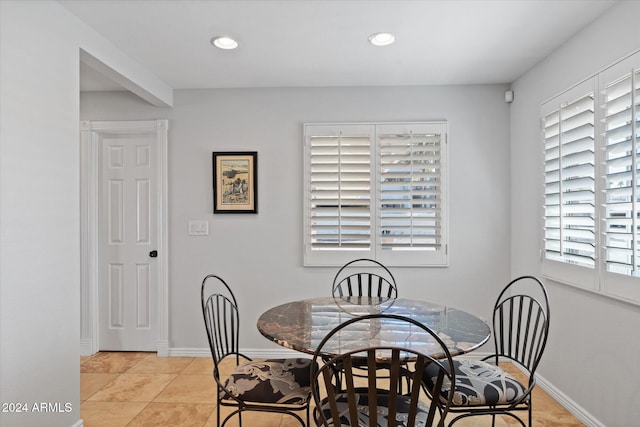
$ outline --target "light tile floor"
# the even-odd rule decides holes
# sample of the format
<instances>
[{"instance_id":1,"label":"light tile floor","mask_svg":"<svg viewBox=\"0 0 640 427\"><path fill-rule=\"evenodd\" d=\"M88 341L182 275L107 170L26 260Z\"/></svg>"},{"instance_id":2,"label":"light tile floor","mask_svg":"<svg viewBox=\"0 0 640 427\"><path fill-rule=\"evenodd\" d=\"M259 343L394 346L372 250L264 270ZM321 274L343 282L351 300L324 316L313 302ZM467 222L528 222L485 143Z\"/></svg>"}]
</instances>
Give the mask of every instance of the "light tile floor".
<instances>
[{"instance_id":1,"label":"light tile floor","mask_svg":"<svg viewBox=\"0 0 640 427\"><path fill-rule=\"evenodd\" d=\"M85 427L143 426L150 427L216 427L215 383L212 377L213 364L210 358L173 357L159 358L153 353L123 352L102 352L93 356L81 358L81 415ZM537 389L534 393L534 419L536 425L548 427L571 427L584 426L580 422L542 390ZM243 425L247 427L293 427L298 425L292 417L275 414L249 413L243 416ZM491 426L489 417L476 417L457 423L456 427ZM504 419L495 423L497 427L516 425L512 420ZM509 370L517 376L517 370ZM224 407L223 414L230 410ZM230 422L229 427L238 425Z\"/></svg>"}]
</instances>

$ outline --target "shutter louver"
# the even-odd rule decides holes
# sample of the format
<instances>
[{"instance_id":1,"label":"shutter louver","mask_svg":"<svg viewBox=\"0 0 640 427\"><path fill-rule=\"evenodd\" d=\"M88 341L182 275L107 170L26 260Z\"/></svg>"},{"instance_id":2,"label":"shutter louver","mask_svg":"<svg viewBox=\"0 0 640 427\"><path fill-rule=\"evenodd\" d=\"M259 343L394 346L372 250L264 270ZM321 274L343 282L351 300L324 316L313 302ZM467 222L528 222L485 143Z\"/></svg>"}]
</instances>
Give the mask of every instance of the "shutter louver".
<instances>
[{"instance_id":1,"label":"shutter louver","mask_svg":"<svg viewBox=\"0 0 640 427\"><path fill-rule=\"evenodd\" d=\"M595 199L594 96L589 94L544 116L545 172L544 252L547 259L589 267L595 267Z\"/></svg>"},{"instance_id":2,"label":"shutter louver","mask_svg":"<svg viewBox=\"0 0 640 427\"><path fill-rule=\"evenodd\" d=\"M367 135L340 135L334 136L312 136L310 140L311 166L310 208L311 224L311 246L313 250L334 249L370 249L371 242L371 137Z\"/></svg>"},{"instance_id":3,"label":"shutter louver","mask_svg":"<svg viewBox=\"0 0 640 427\"><path fill-rule=\"evenodd\" d=\"M381 208L379 214L379 233L380 245L383 250L441 250L441 146L443 135L435 133L431 134L416 134L410 133L398 135L387 134L379 135L380 159L380 170L379 193Z\"/></svg>"},{"instance_id":4,"label":"shutter louver","mask_svg":"<svg viewBox=\"0 0 640 427\"><path fill-rule=\"evenodd\" d=\"M640 224L640 172L640 149L638 145L640 141L640 70L635 70L620 78L605 85L602 94L603 99L602 108L604 116L605 164L605 195L606 199L605 226L605 262L607 271L632 276L640 276L640 234L638 228Z\"/></svg>"},{"instance_id":5,"label":"shutter louver","mask_svg":"<svg viewBox=\"0 0 640 427\"><path fill-rule=\"evenodd\" d=\"M447 191L447 122L424 122L392 123L305 124L304 171L304 265L325 266L341 265L358 258L371 258L389 266L446 266L448 262Z\"/></svg>"}]
</instances>

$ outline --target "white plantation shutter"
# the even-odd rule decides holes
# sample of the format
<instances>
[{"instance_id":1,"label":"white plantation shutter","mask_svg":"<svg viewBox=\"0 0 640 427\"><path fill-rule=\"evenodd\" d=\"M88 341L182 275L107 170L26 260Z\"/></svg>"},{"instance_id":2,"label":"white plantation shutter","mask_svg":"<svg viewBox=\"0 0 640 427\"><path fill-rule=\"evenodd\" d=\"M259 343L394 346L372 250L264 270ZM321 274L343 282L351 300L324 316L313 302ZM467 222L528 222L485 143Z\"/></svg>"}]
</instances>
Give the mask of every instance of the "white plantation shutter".
<instances>
[{"instance_id":1,"label":"white plantation shutter","mask_svg":"<svg viewBox=\"0 0 640 427\"><path fill-rule=\"evenodd\" d=\"M379 246L384 257L385 251L421 251L415 258L431 259L434 264L443 261L446 248L443 241L443 175L442 164L446 133L446 123L431 123L427 124L381 125L377 127L377 135L379 154L379 192L380 204L378 214ZM405 257L413 256L405 252Z\"/></svg>"},{"instance_id":2,"label":"white plantation shutter","mask_svg":"<svg viewBox=\"0 0 640 427\"><path fill-rule=\"evenodd\" d=\"M605 274L604 291L625 298L640 300L640 285L637 278L640 274L640 54L637 54L602 73L600 86L603 129L602 136L605 156L604 165L604 182L605 204L603 216L603 253Z\"/></svg>"},{"instance_id":3,"label":"white plantation shutter","mask_svg":"<svg viewBox=\"0 0 640 427\"><path fill-rule=\"evenodd\" d=\"M640 52L636 52L548 102L542 105L544 156L544 218L542 271L547 277L629 302L640 303Z\"/></svg>"},{"instance_id":4,"label":"white plantation shutter","mask_svg":"<svg viewBox=\"0 0 640 427\"><path fill-rule=\"evenodd\" d=\"M593 268L595 264L595 207L595 135L594 96L593 92L586 92L562 104L544 116L545 178L544 203L544 254L546 259ZM592 83L585 88L592 88Z\"/></svg>"},{"instance_id":5,"label":"white plantation shutter","mask_svg":"<svg viewBox=\"0 0 640 427\"><path fill-rule=\"evenodd\" d=\"M446 265L446 204L443 166L445 159L446 123L411 123L407 124L305 124L305 190L304 225L305 265L341 265L357 257L373 258L389 265Z\"/></svg>"},{"instance_id":6,"label":"white plantation shutter","mask_svg":"<svg viewBox=\"0 0 640 427\"><path fill-rule=\"evenodd\" d=\"M310 178L311 182L310 195L310 212L311 220L310 227L312 248L317 250L336 249L369 249L371 245L371 135L345 134L339 131L337 135L313 135L309 137L310 151Z\"/></svg>"}]
</instances>

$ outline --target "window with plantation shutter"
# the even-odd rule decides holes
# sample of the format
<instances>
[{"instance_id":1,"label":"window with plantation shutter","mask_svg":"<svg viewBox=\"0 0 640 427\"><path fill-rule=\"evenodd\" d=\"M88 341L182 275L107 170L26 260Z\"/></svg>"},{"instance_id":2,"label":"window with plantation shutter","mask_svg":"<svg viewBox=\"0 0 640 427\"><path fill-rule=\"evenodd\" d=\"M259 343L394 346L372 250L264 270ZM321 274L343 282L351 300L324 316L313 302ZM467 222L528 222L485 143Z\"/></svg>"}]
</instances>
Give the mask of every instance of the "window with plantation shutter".
<instances>
[{"instance_id":1,"label":"window with plantation shutter","mask_svg":"<svg viewBox=\"0 0 640 427\"><path fill-rule=\"evenodd\" d=\"M559 106L544 117L545 175L544 252L547 259L593 268L595 264L595 167L594 93L589 92Z\"/></svg>"},{"instance_id":2,"label":"window with plantation shutter","mask_svg":"<svg viewBox=\"0 0 640 427\"><path fill-rule=\"evenodd\" d=\"M613 81L605 83L602 93L602 105L604 129L605 161L605 195L606 199L605 226L605 259L607 271L628 275L640 276L640 248L637 244L640 240L639 228L640 224L640 185L640 155L638 143L640 142L640 71L629 69L627 73Z\"/></svg>"},{"instance_id":3,"label":"window with plantation shutter","mask_svg":"<svg viewBox=\"0 0 640 427\"><path fill-rule=\"evenodd\" d=\"M362 131L357 128L341 130L334 133L325 128L315 128L316 134L308 135L310 169L308 177L310 181L308 212L310 216L309 228L311 249L315 251L347 249L360 250L369 250L372 243L371 182L373 177L371 173L372 147L370 130L365 127Z\"/></svg>"},{"instance_id":4,"label":"window with plantation shutter","mask_svg":"<svg viewBox=\"0 0 640 427\"><path fill-rule=\"evenodd\" d=\"M340 265L359 257L373 258L388 265L443 266L447 264L446 191L446 123L387 123L383 124L305 124L305 191L304 224L305 265Z\"/></svg>"},{"instance_id":5,"label":"window with plantation shutter","mask_svg":"<svg viewBox=\"0 0 640 427\"><path fill-rule=\"evenodd\" d=\"M378 140L380 164L380 183L379 194L381 201L379 216L380 247L384 250L409 250L438 251L442 249L441 227L442 223L442 204L441 149L446 130L444 124L439 128L433 125L421 132L410 131L394 133L394 125L378 127Z\"/></svg>"},{"instance_id":6,"label":"window with plantation shutter","mask_svg":"<svg viewBox=\"0 0 640 427\"><path fill-rule=\"evenodd\" d=\"M543 273L549 278L591 290L600 294L640 304L640 52L636 52L543 105L541 111L543 126L544 162L543 247Z\"/></svg>"},{"instance_id":7,"label":"window with plantation shutter","mask_svg":"<svg viewBox=\"0 0 640 427\"><path fill-rule=\"evenodd\" d=\"M604 156L603 186L604 196L603 207L602 291L606 294L632 301L640 302L640 52L604 71L600 77L600 109L602 116L602 140Z\"/></svg>"}]
</instances>

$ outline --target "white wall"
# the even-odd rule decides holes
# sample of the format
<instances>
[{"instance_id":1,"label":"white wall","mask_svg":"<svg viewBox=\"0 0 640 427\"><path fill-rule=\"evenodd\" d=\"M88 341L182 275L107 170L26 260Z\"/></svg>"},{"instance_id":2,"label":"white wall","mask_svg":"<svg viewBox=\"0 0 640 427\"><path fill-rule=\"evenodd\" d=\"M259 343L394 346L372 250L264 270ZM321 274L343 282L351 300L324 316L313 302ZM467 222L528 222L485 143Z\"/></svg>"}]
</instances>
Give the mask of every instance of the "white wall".
<instances>
[{"instance_id":1,"label":"white wall","mask_svg":"<svg viewBox=\"0 0 640 427\"><path fill-rule=\"evenodd\" d=\"M135 70L142 86L167 87L139 69L139 65L123 56L96 33L67 12L56 1L3 1L0 6L0 237L0 403L27 403L29 413L0 413L0 425L15 427L67 427L79 423L79 320L80 316L79 155L79 56L81 47L98 57L109 58L111 67L126 75L129 70ZM33 412L33 405L42 403L53 405L44 413ZM158 91L156 98L166 97L166 91Z\"/></svg>"},{"instance_id":2,"label":"white wall","mask_svg":"<svg viewBox=\"0 0 640 427\"><path fill-rule=\"evenodd\" d=\"M488 86L373 88L327 88L212 90L175 91L174 109L153 108L131 95L120 93L82 94L80 117L84 120L107 120L169 118L170 316L170 354L207 347L199 306L199 288L202 278L209 273L218 273L236 289L243 320L242 347L258 351L280 349L262 337L254 327L259 314L271 307L289 300L329 294L335 268L303 268L302 263L302 194L303 122L410 121L447 119L450 125L450 182L451 224L450 267L426 269L406 268L395 269L400 295L442 302L487 317L498 291L509 278L509 186L508 105L504 101L505 85ZM211 152L253 149L258 152L259 201L257 215L212 214ZM207 237L187 236L187 222L194 220L209 220L211 234Z\"/></svg>"},{"instance_id":3,"label":"white wall","mask_svg":"<svg viewBox=\"0 0 640 427\"><path fill-rule=\"evenodd\" d=\"M596 419L587 421L613 427L625 427L638 424L640 417L640 366L637 362L640 351L638 328L640 321L640 307L626 304L560 284L548 282L552 310L550 341L542 361L540 374ZM640 14L640 2L630 1L620 3L536 67L512 84L516 95L511 110L511 178L512 182L511 205L511 227L512 271L514 275L523 272L541 273L539 254L540 242L542 187L541 148L539 112L542 102L601 70L640 47L640 26L637 19Z\"/></svg>"}]
</instances>

